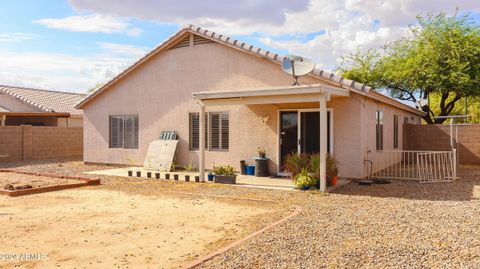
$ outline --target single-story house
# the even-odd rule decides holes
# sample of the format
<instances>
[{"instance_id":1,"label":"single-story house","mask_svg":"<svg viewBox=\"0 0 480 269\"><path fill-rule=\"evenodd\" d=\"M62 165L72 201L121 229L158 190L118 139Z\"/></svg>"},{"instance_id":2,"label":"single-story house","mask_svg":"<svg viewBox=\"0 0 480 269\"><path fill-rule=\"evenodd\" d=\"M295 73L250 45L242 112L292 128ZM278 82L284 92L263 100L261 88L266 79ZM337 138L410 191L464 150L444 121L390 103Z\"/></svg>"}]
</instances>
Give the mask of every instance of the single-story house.
<instances>
[{"instance_id":1,"label":"single-story house","mask_svg":"<svg viewBox=\"0 0 480 269\"><path fill-rule=\"evenodd\" d=\"M299 79L300 86L292 86L292 77L283 72L280 65L284 57L247 44L224 35L189 25L178 32L105 85L82 100L76 107L84 110L84 161L94 163L142 164L150 142L159 137L161 130L176 130L180 139L175 160L180 164L197 164L201 171L217 165L228 164L238 168L240 159L249 162L256 156L258 147L264 148L270 160L269 169L272 174L282 173L282 160L285 155L292 152L319 153L324 157L328 151L335 156L339 163L339 176L350 178L364 178L367 174L367 167L364 160L368 151L386 149L402 149L402 125L406 123L421 124L421 112L403 103L383 95L369 87L317 68Z\"/></svg>"},{"instance_id":2,"label":"single-story house","mask_svg":"<svg viewBox=\"0 0 480 269\"><path fill-rule=\"evenodd\" d=\"M75 108L75 105L86 96L83 94L45 90L0 85L0 126L17 126L22 125L45 126L74 127L83 127L83 111Z\"/></svg>"}]
</instances>

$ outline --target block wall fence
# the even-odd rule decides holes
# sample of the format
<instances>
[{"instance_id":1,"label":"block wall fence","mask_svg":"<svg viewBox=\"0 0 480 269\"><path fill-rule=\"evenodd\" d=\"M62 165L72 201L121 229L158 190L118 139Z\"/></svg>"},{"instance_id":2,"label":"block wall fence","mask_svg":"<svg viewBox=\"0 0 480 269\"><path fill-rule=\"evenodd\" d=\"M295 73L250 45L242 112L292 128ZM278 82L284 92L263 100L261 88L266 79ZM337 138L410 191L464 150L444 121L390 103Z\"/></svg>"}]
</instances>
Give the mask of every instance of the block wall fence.
<instances>
[{"instance_id":1,"label":"block wall fence","mask_svg":"<svg viewBox=\"0 0 480 269\"><path fill-rule=\"evenodd\" d=\"M450 129L449 125L436 124L424 125L420 125L406 124L403 129L404 149L409 150L426 150L430 151L445 150L450 150ZM480 124L473 124L469 126L458 126L458 144L457 148L459 161L460 164L480 164ZM454 143L456 144L455 135L455 126L453 132Z\"/></svg>"},{"instance_id":2,"label":"block wall fence","mask_svg":"<svg viewBox=\"0 0 480 269\"><path fill-rule=\"evenodd\" d=\"M73 127L21 126L0 126L0 161L30 160L51 159L69 157L83 157L83 128Z\"/></svg>"}]
</instances>

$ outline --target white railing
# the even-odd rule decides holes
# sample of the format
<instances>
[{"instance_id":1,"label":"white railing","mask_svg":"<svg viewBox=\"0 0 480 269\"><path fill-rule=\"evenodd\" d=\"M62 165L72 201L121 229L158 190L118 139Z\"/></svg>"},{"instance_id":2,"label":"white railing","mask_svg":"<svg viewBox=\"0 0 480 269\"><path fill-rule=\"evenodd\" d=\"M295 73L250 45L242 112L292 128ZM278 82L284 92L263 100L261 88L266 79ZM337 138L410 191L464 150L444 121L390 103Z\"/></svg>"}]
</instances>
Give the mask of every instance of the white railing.
<instances>
[{"instance_id":1,"label":"white railing","mask_svg":"<svg viewBox=\"0 0 480 269\"><path fill-rule=\"evenodd\" d=\"M399 150L381 150L368 153L367 162L369 166L369 177L376 179L397 179L418 180L421 182L439 182L450 181L456 178L456 157L455 150L451 151L421 151Z\"/></svg>"}]
</instances>

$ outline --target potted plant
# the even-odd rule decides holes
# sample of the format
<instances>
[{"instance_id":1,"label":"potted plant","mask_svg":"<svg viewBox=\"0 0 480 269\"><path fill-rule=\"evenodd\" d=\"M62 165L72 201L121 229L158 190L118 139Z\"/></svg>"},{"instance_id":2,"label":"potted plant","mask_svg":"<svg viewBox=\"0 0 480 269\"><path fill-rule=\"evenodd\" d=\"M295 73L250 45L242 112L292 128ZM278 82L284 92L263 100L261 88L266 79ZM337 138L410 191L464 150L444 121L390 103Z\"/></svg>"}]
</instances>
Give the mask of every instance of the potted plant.
<instances>
[{"instance_id":1,"label":"potted plant","mask_svg":"<svg viewBox=\"0 0 480 269\"><path fill-rule=\"evenodd\" d=\"M338 165L337 161L333 155L327 154L326 163L326 164L327 184L330 186L335 186L337 182L338 169Z\"/></svg>"},{"instance_id":2,"label":"potted plant","mask_svg":"<svg viewBox=\"0 0 480 269\"><path fill-rule=\"evenodd\" d=\"M258 154L260 158L265 158L266 156L266 152L264 148L262 147L258 147L257 150Z\"/></svg>"},{"instance_id":3,"label":"potted plant","mask_svg":"<svg viewBox=\"0 0 480 269\"><path fill-rule=\"evenodd\" d=\"M295 152L292 152L286 156L285 161L283 168L286 172L290 173L290 175L293 179L295 181L296 176L300 173L303 168L308 168L310 164L310 159L308 155L306 154L299 154Z\"/></svg>"},{"instance_id":4,"label":"potted plant","mask_svg":"<svg viewBox=\"0 0 480 269\"><path fill-rule=\"evenodd\" d=\"M338 167L336 159L331 155L327 153L326 160L326 172L327 186L335 186L336 184L338 172ZM318 154L315 154L310 156L310 166L312 173L313 176L317 179L318 179L316 188L320 188L320 159Z\"/></svg>"},{"instance_id":5,"label":"potted plant","mask_svg":"<svg viewBox=\"0 0 480 269\"><path fill-rule=\"evenodd\" d=\"M214 181L215 183L230 184L236 184L236 178L237 176L234 171L234 168L228 165L224 165L226 166L221 166L215 167L213 171L215 175Z\"/></svg>"},{"instance_id":6,"label":"potted plant","mask_svg":"<svg viewBox=\"0 0 480 269\"><path fill-rule=\"evenodd\" d=\"M309 190L311 187L316 185L317 179L311 176L309 170L306 168L302 168L301 172L295 177L295 184L299 189L304 190Z\"/></svg>"}]
</instances>

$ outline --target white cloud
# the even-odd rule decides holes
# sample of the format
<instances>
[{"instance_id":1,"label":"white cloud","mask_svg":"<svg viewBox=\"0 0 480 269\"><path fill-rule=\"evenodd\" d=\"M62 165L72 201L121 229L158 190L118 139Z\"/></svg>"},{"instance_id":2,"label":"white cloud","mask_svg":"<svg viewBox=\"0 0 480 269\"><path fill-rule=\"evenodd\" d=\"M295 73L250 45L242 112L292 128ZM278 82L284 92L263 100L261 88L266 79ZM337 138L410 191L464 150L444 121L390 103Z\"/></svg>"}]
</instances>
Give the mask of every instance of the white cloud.
<instances>
[{"instance_id":1,"label":"white cloud","mask_svg":"<svg viewBox=\"0 0 480 269\"><path fill-rule=\"evenodd\" d=\"M33 22L51 28L75 32L94 32L111 34L112 33L125 33L132 36L137 36L142 33L142 29L138 28L132 28L130 24L124 20L109 16L97 14L92 15L74 16L63 18L51 18L36 20Z\"/></svg>"},{"instance_id":2,"label":"white cloud","mask_svg":"<svg viewBox=\"0 0 480 269\"><path fill-rule=\"evenodd\" d=\"M264 0L260 1L244 0L229 1L207 0L198 1L184 0L178 0L174 1L166 0L138 0L134 1L128 0L70 0L70 4L79 10L85 10L97 13L115 15L127 17L132 17L166 23L180 23L205 18L221 19L231 21L241 21L245 20L254 21L261 23L269 23L280 24L285 21L285 15L287 12L300 11L308 8L309 0Z\"/></svg>"},{"instance_id":3,"label":"white cloud","mask_svg":"<svg viewBox=\"0 0 480 269\"><path fill-rule=\"evenodd\" d=\"M20 42L28 40L30 40L37 37L37 35L29 33L0 33L0 42Z\"/></svg>"},{"instance_id":4,"label":"white cloud","mask_svg":"<svg viewBox=\"0 0 480 269\"><path fill-rule=\"evenodd\" d=\"M141 49L133 47L129 48L137 53L126 55L118 55L117 52L122 48L117 46L117 51L106 50L100 54L95 54L84 56L76 56L67 54L53 53L22 52L0 49L0 59L2 59L2 67L0 70L0 84L9 85L63 90L75 92L85 92L99 82L106 82L122 71L135 61ZM112 47L112 45L105 44L105 48Z\"/></svg>"},{"instance_id":5,"label":"white cloud","mask_svg":"<svg viewBox=\"0 0 480 269\"><path fill-rule=\"evenodd\" d=\"M128 57L139 58L144 56L149 50L148 48L144 47L137 47L133 45L129 45L113 43L103 42L99 42L98 44L105 50L109 52L114 54Z\"/></svg>"},{"instance_id":6,"label":"white cloud","mask_svg":"<svg viewBox=\"0 0 480 269\"><path fill-rule=\"evenodd\" d=\"M480 1L476 0L361 0L327 0L277 1L273 0L261 1L242 0L234 1L216 1L212 0L198 1L179 0L175 1L160 0L156 1L142 0L133 1L123 0L69 0L76 9L105 14L151 20L162 23L188 24L192 23L211 30L231 35L245 35L258 34L264 37L259 40L270 46L312 58L325 68L332 69L338 64L340 57L353 52L359 47L366 49L382 46L386 43L407 35L408 25L416 22L415 16L433 11L445 11L450 14L454 13L457 7L462 11L480 12ZM277 37L286 35L294 36L309 36L310 40L292 38L286 41Z\"/></svg>"}]
</instances>

